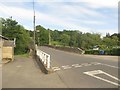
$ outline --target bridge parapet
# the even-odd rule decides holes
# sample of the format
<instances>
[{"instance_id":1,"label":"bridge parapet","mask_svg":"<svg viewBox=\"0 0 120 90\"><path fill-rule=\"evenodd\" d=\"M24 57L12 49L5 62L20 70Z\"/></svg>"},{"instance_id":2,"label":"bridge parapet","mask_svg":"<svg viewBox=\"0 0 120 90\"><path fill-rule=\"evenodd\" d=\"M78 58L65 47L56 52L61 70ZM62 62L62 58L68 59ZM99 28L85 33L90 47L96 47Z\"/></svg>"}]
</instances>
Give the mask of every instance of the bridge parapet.
<instances>
[{"instance_id":1,"label":"bridge parapet","mask_svg":"<svg viewBox=\"0 0 120 90\"><path fill-rule=\"evenodd\" d=\"M38 49L36 49L36 53L37 55L40 59L46 68L50 69L50 55Z\"/></svg>"}]
</instances>

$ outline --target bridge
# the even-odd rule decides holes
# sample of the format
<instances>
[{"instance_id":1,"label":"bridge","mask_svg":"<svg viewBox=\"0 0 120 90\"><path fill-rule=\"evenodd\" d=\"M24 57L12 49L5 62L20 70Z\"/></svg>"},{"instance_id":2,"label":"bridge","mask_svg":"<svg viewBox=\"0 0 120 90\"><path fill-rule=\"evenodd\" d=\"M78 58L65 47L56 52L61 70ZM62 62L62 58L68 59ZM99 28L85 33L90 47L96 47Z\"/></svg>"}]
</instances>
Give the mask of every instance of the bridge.
<instances>
[{"instance_id":1,"label":"bridge","mask_svg":"<svg viewBox=\"0 0 120 90\"><path fill-rule=\"evenodd\" d=\"M51 67L55 74L56 72L57 74L63 82L68 88L78 87L83 88L95 88L93 87L102 88L100 87L104 88L117 87L119 86L118 82L120 81L118 78L118 69L120 69L118 66L118 58L116 58L116 60L111 59L114 57L110 56L112 57L103 58L102 56L95 56L83 55L72 53L67 52L58 50L51 48L43 46L41 47L39 47L39 49L45 52L51 56Z\"/></svg>"}]
</instances>

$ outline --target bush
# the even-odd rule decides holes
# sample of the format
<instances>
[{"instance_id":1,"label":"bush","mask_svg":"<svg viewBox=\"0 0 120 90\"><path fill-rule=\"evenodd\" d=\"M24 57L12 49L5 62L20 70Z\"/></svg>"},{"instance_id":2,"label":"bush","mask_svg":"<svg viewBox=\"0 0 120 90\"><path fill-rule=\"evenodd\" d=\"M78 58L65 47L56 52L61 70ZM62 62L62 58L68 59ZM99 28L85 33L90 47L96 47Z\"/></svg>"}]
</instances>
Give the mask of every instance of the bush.
<instances>
[{"instance_id":1,"label":"bush","mask_svg":"<svg viewBox=\"0 0 120 90\"><path fill-rule=\"evenodd\" d=\"M110 49L104 50L104 54L107 55L115 55L120 56L120 48L112 48L114 49ZM100 55L100 51L102 50L87 50L86 49L85 54L87 54Z\"/></svg>"},{"instance_id":2,"label":"bush","mask_svg":"<svg viewBox=\"0 0 120 90\"><path fill-rule=\"evenodd\" d=\"M99 55L100 53L100 51L98 50L87 50L86 49L85 54L90 54Z\"/></svg>"},{"instance_id":3,"label":"bush","mask_svg":"<svg viewBox=\"0 0 120 90\"><path fill-rule=\"evenodd\" d=\"M111 55L116 55L120 56L120 48L113 48L111 53L113 54Z\"/></svg>"}]
</instances>

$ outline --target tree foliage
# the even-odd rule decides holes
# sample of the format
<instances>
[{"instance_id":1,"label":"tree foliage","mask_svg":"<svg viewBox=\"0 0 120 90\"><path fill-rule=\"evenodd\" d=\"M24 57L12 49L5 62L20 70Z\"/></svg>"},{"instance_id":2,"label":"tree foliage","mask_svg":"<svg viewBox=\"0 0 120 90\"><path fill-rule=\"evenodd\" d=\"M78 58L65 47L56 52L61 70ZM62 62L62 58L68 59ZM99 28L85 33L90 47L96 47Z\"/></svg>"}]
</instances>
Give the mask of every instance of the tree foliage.
<instances>
[{"instance_id":1,"label":"tree foliage","mask_svg":"<svg viewBox=\"0 0 120 90\"><path fill-rule=\"evenodd\" d=\"M29 34L25 28L23 26L19 25L17 21L10 19L12 18L8 18L6 19L2 19L2 35L9 38L9 39L14 40L12 39L16 38L16 41L15 54L22 54L27 52L29 48L30 39L30 35Z\"/></svg>"},{"instance_id":2,"label":"tree foliage","mask_svg":"<svg viewBox=\"0 0 120 90\"><path fill-rule=\"evenodd\" d=\"M120 34L115 34L111 35L108 33L106 33L106 36L102 38L101 39L101 35L97 33L83 33L78 30L65 30L61 31L55 30L50 30L50 37L52 45L60 45L64 46L77 47L85 49L91 49L95 46L97 45L100 46L101 49L114 47L115 46L119 46L120 42L119 43L119 38ZM36 34L38 35L37 38L39 37L40 39L39 41L40 45L44 45L49 43L49 33L48 29L46 29L43 27L39 25L37 26L37 30L41 31L40 32Z\"/></svg>"},{"instance_id":3,"label":"tree foliage","mask_svg":"<svg viewBox=\"0 0 120 90\"><path fill-rule=\"evenodd\" d=\"M111 35L108 33L106 33L106 36L102 38L101 39L101 35L97 33L83 33L79 31L81 30L62 30L64 31L53 30L47 29L40 25L38 25L37 27L36 25L35 36L36 36L35 39L36 44L41 45L46 45L50 43L53 45L59 45L73 47L77 47L85 49L91 49L95 46L97 45L101 48L99 49L111 48L120 46L120 33L115 33ZM27 52L30 40L30 37L32 37L33 39L34 33L33 31L26 30L23 26L19 25L17 21L10 19L12 18L5 19L1 18L0 21L2 24L2 29L3 35L11 39L17 38L16 39L16 46L15 51L17 54L22 53L23 53Z\"/></svg>"}]
</instances>

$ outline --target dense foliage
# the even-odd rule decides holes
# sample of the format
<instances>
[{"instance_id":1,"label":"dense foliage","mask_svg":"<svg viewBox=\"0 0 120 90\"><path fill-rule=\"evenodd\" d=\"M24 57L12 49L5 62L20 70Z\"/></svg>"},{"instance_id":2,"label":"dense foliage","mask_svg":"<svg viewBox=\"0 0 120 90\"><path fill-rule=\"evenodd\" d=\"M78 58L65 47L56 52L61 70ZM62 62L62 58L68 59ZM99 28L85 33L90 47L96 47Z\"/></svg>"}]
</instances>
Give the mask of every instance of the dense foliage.
<instances>
[{"instance_id":1,"label":"dense foliage","mask_svg":"<svg viewBox=\"0 0 120 90\"><path fill-rule=\"evenodd\" d=\"M112 35L111 36L108 32L104 37L101 38L101 35L97 33L83 33L79 31L81 30L62 30L64 31L53 30L47 29L40 25L36 26L35 36L36 40L36 44L41 45L48 45L61 46L74 47L78 47L84 50L87 50L86 53L94 53L99 54L99 51L92 50L94 46L99 46L99 50L104 50L106 55L107 54L113 55L119 53L118 51L120 44L120 33L116 33ZM18 54L22 53L26 53L28 49L30 40L30 36L32 39L34 35L34 33L35 32L26 30L23 26L19 25L17 21L10 19L12 18L5 19L1 18L0 20L2 23L2 32L3 36L5 36L11 39L17 38L16 39L16 44L15 53Z\"/></svg>"},{"instance_id":2,"label":"dense foliage","mask_svg":"<svg viewBox=\"0 0 120 90\"><path fill-rule=\"evenodd\" d=\"M9 18L5 19L1 18L2 26L2 35L9 38L9 39L14 40L12 39L16 38L16 41L15 54L23 54L27 52L28 52L29 48L30 40L30 36L28 32L23 26L19 25L17 21L13 20L11 19L13 18Z\"/></svg>"},{"instance_id":3,"label":"dense foliage","mask_svg":"<svg viewBox=\"0 0 120 90\"><path fill-rule=\"evenodd\" d=\"M107 33L106 36L102 38L101 39L101 35L96 33L83 33L77 30L64 30L62 31L46 29L43 27L39 25L38 27L37 25L37 30L39 30L39 32L37 32L37 38L39 38L39 43L36 39L37 44L38 42L40 46L41 45L49 44L49 40L51 44L54 45L63 46L78 47L85 49L91 49L94 47L92 46L99 45L100 49L103 49L115 47L119 46L120 44L119 37L120 39L120 34L115 33L115 34L107 36L109 35ZM50 38L50 40L48 39ZM50 37L49 36L50 34Z\"/></svg>"},{"instance_id":4,"label":"dense foliage","mask_svg":"<svg viewBox=\"0 0 120 90\"><path fill-rule=\"evenodd\" d=\"M50 44L56 46L61 46L74 47L78 47L83 49L86 50L87 55L88 54L100 54L100 51L103 50L104 50L104 54L111 55L120 55L118 54L119 52L120 38L120 34L118 33L113 34L111 35L108 33L105 34L107 35L101 38L101 35L97 33L83 33L78 30L65 30L61 31L55 30L46 29L43 27L39 25L36 27L39 32L37 32L37 38L40 39L35 41L40 45L45 45ZM99 46L99 50L93 50L94 45L95 46Z\"/></svg>"}]
</instances>

